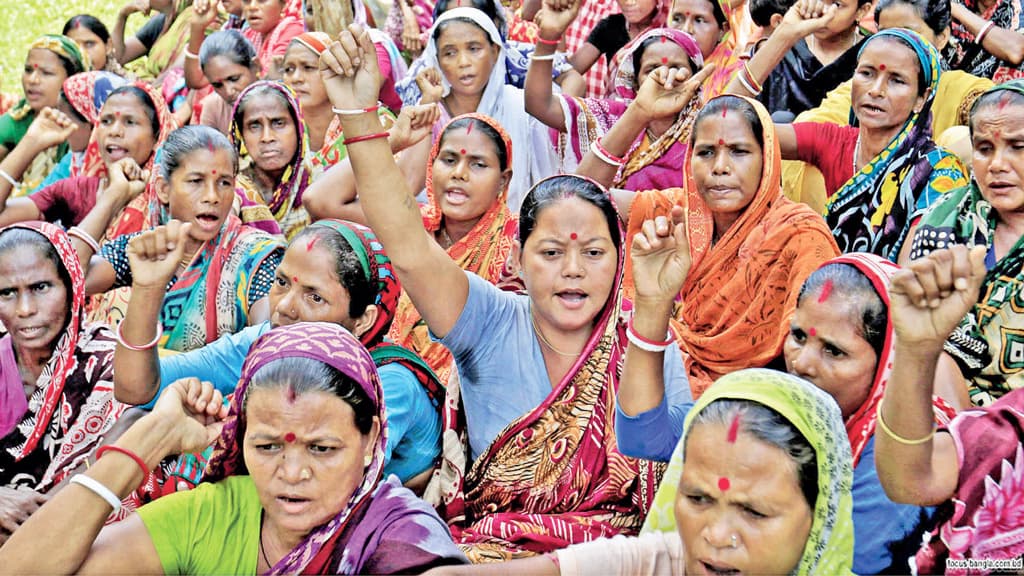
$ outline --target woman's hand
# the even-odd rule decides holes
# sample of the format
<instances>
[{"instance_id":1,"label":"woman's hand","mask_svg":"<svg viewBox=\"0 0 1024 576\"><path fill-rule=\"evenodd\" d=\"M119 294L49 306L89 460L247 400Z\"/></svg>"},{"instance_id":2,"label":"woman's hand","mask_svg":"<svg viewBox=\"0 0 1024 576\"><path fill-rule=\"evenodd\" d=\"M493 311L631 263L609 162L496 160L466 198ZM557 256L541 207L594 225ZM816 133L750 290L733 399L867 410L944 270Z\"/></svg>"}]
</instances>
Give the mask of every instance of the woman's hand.
<instances>
[{"instance_id":1,"label":"woman's hand","mask_svg":"<svg viewBox=\"0 0 1024 576\"><path fill-rule=\"evenodd\" d=\"M410 53L417 55L421 53L423 49L423 45L421 39L421 32L414 7L403 1L399 1L399 7L402 13L403 20L402 41L404 49Z\"/></svg>"},{"instance_id":2,"label":"woman's hand","mask_svg":"<svg viewBox=\"0 0 1024 576\"><path fill-rule=\"evenodd\" d=\"M228 406L224 405L222 394L208 382L201 382L196 378L185 378L175 382L163 392L153 409L152 414L169 420L173 425L177 438L173 439L171 454L177 454L202 451L214 442L220 434L229 410Z\"/></svg>"},{"instance_id":3,"label":"woman's hand","mask_svg":"<svg viewBox=\"0 0 1024 576\"><path fill-rule=\"evenodd\" d=\"M693 76L685 69L662 66L652 71L642 83L636 99L631 105L635 107L647 121L674 117L689 103L705 80L716 67L712 64L706 66Z\"/></svg>"},{"instance_id":4,"label":"woman's hand","mask_svg":"<svg viewBox=\"0 0 1024 576\"><path fill-rule=\"evenodd\" d=\"M183 224L176 220L172 220L167 224L144 232L136 236L127 244L126 252L133 277L133 286L141 288L157 288L163 291L180 266L188 236L192 223Z\"/></svg>"},{"instance_id":5,"label":"woman's hand","mask_svg":"<svg viewBox=\"0 0 1024 576\"><path fill-rule=\"evenodd\" d=\"M402 108L394 124L389 131L389 142L391 146L392 153L397 153L410 147L420 142L431 134L432 127L440 119L440 109L435 103L426 105L406 106Z\"/></svg>"},{"instance_id":6,"label":"woman's hand","mask_svg":"<svg viewBox=\"0 0 1024 576\"><path fill-rule=\"evenodd\" d=\"M142 13L148 17L151 11L150 0L131 0L120 9L119 13L122 17L126 17L134 13Z\"/></svg>"},{"instance_id":7,"label":"woman's hand","mask_svg":"<svg viewBox=\"0 0 1024 576\"><path fill-rule=\"evenodd\" d=\"M189 24L193 33L205 31L207 28L218 16L216 3L212 0L196 0L193 4L193 14Z\"/></svg>"},{"instance_id":8,"label":"woman's hand","mask_svg":"<svg viewBox=\"0 0 1024 576\"><path fill-rule=\"evenodd\" d=\"M333 107L347 110L369 108L377 104L382 80L374 46L368 32L357 24L351 24L347 30L343 30L336 41L320 56L320 72L327 92Z\"/></svg>"},{"instance_id":9,"label":"woman's hand","mask_svg":"<svg viewBox=\"0 0 1024 576\"><path fill-rule=\"evenodd\" d=\"M443 85L440 71L434 68L428 68L423 70L416 76L415 80L421 92L420 104L433 104L441 101L443 96Z\"/></svg>"},{"instance_id":10,"label":"woman's hand","mask_svg":"<svg viewBox=\"0 0 1024 576\"><path fill-rule=\"evenodd\" d=\"M29 127L23 139L41 151L65 142L77 128L76 124L64 113L54 108L46 107L40 111Z\"/></svg>"},{"instance_id":11,"label":"woman's hand","mask_svg":"<svg viewBox=\"0 0 1024 576\"><path fill-rule=\"evenodd\" d=\"M560 40L564 33L577 17L580 7L580 0L544 0L542 9L536 15L534 21L538 26L538 36L549 41Z\"/></svg>"},{"instance_id":12,"label":"woman's hand","mask_svg":"<svg viewBox=\"0 0 1024 576\"><path fill-rule=\"evenodd\" d=\"M114 202L118 211L145 190L146 184L149 178L149 171L142 168L131 158L123 158L109 167L107 183L101 194L102 199Z\"/></svg>"},{"instance_id":13,"label":"woman's hand","mask_svg":"<svg viewBox=\"0 0 1024 576\"><path fill-rule=\"evenodd\" d=\"M826 27L833 19L837 11L836 4L822 0L798 0L786 13L780 26L784 33L796 38L804 38Z\"/></svg>"},{"instance_id":14,"label":"woman's hand","mask_svg":"<svg viewBox=\"0 0 1024 576\"><path fill-rule=\"evenodd\" d=\"M0 546L12 534L41 506L47 501L48 497L33 490L25 488L16 488L0 487Z\"/></svg>"},{"instance_id":15,"label":"woman's hand","mask_svg":"<svg viewBox=\"0 0 1024 576\"><path fill-rule=\"evenodd\" d=\"M898 272L890 282L891 305L890 312L898 344L902 347L910 346L919 351L941 351L944 342L958 324L977 302L978 292L986 274L985 262L986 246L969 248L960 244L946 249L938 250L925 257L912 261L908 267Z\"/></svg>"},{"instance_id":16,"label":"woman's hand","mask_svg":"<svg viewBox=\"0 0 1024 576\"><path fill-rule=\"evenodd\" d=\"M681 206L673 206L670 219L664 216L658 216L654 219L644 221L641 231L634 236L631 247L631 252L636 300L639 305L640 301L665 305L672 303L679 293L689 273L692 264L688 239L686 233L685 212Z\"/></svg>"}]
</instances>

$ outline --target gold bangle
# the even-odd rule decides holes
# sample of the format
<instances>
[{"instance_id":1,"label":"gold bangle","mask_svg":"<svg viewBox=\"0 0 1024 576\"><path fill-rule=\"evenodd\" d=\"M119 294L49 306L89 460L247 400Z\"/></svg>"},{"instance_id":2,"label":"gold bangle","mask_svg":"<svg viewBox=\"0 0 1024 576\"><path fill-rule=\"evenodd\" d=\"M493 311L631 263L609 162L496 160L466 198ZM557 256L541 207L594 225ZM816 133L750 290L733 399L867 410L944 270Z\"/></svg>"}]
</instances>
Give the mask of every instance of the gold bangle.
<instances>
[{"instance_id":1,"label":"gold bangle","mask_svg":"<svg viewBox=\"0 0 1024 576\"><path fill-rule=\"evenodd\" d=\"M876 422L883 432L898 443L905 445L919 445L932 440L936 432L935 428L926 436L920 439L910 440L903 437L897 434L887 426L882 417L882 411L883 403L880 399L876 412Z\"/></svg>"}]
</instances>

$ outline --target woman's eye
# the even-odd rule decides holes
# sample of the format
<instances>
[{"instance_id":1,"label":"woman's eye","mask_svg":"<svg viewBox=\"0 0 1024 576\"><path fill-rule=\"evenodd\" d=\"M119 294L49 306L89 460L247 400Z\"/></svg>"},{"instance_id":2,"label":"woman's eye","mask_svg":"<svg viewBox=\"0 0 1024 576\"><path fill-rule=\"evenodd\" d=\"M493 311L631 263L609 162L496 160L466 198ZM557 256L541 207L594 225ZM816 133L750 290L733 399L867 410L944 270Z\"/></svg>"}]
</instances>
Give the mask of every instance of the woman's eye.
<instances>
[{"instance_id":1,"label":"woman's eye","mask_svg":"<svg viewBox=\"0 0 1024 576\"><path fill-rule=\"evenodd\" d=\"M546 257L555 257L559 255L561 253L557 250L549 249L550 250L546 250L542 251L542 255Z\"/></svg>"},{"instance_id":2,"label":"woman's eye","mask_svg":"<svg viewBox=\"0 0 1024 576\"><path fill-rule=\"evenodd\" d=\"M318 295L314 293L309 294L309 299L313 302L318 304L323 302L323 298Z\"/></svg>"},{"instance_id":3,"label":"woman's eye","mask_svg":"<svg viewBox=\"0 0 1024 576\"><path fill-rule=\"evenodd\" d=\"M751 517L758 519L766 518L766 515L748 506L744 506L743 509L744 513Z\"/></svg>"},{"instance_id":4,"label":"woman's eye","mask_svg":"<svg viewBox=\"0 0 1024 576\"><path fill-rule=\"evenodd\" d=\"M279 276L277 277L276 277L274 281L276 286L283 287L287 286L287 282L285 278Z\"/></svg>"},{"instance_id":5,"label":"woman's eye","mask_svg":"<svg viewBox=\"0 0 1024 576\"><path fill-rule=\"evenodd\" d=\"M790 333L791 337L795 340L800 343L804 342L806 339L806 333L802 330L798 328L791 328Z\"/></svg>"},{"instance_id":6,"label":"woman's eye","mask_svg":"<svg viewBox=\"0 0 1024 576\"><path fill-rule=\"evenodd\" d=\"M275 451L280 448L280 444L272 443L265 443L263 444L257 444L255 447L258 451L269 452Z\"/></svg>"},{"instance_id":7,"label":"woman's eye","mask_svg":"<svg viewBox=\"0 0 1024 576\"><path fill-rule=\"evenodd\" d=\"M587 256L591 257L598 258L604 255L604 251L599 249L590 249L585 252Z\"/></svg>"},{"instance_id":8,"label":"woman's eye","mask_svg":"<svg viewBox=\"0 0 1024 576\"><path fill-rule=\"evenodd\" d=\"M315 445L310 445L308 449L312 452L322 454L330 452L334 450L334 448L329 446Z\"/></svg>"},{"instance_id":9,"label":"woman's eye","mask_svg":"<svg viewBox=\"0 0 1024 576\"><path fill-rule=\"evenodd\" d=\"M699 494L690 494L685 496L689 502L695 505L703 505L708 504L712 501L707 495Z\"/></svg>"},{"instance_id":10,"label":"woman's eye","mask_svg":"<svg viewBox=\"0 0 1024 576\"><path fill-rule=\"evenodd\" d=\"M0 289L0 298L4 299L8 299L14 295L14 290L12 289Z\"/></svg>"},{"instance_id":11,"label":"woman's eye","mask_svg":"<svg viewBox=\"0 0 1024 576\"><path fill-rule=\"evenodd\" d=\"M824 349L828 355L835 357L840 357L845 355L845 352L838 348L833 345L825 345Z\"/></svg>"},{"instance_id":12,"label":"woman's eye","mask_svg":"<svg viewBox=\"0 0 1024 576\"><path fill-rule=\"evenodd\" d=\"M295 66L286 66L284 70L285 75L286 74L293 74L295 70Z\"/></svg>"}]
</instances>

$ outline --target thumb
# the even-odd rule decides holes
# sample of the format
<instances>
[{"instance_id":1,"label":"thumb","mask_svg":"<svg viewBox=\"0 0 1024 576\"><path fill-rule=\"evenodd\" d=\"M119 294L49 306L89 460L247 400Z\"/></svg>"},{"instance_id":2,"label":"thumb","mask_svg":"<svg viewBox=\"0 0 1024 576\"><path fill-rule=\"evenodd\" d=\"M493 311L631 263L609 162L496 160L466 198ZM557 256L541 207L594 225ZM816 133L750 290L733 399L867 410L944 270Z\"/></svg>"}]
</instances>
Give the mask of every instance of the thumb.
<instances>
[{"instance_id":1,"label":"thumb","mask_svg":"<svg viewBox=\"0 0 1024 576\"><path fill-rule=\"evenodd\" d=\"M673 235L676 245L676 251L687 254L688 256L690 250L686 227L681 223L675 223L673 227Z\"/></svg>"},{"instance_id":2,"label":"thumb","mask_svg":"<svg viewBox=\"0 0 1024 576\"><path fill-rule=\"evenodd\" d=\"M986 246L982 245L978 245L970 248L969 253L969 259L971 266L970 287L976 290L981 284L987 274L987 271L985 262L988 250Z\"/></svg>"},{"instance_id":3,"label":"thumb","mask_svg":"<svg viewBox=\"0 0 1024 576\"><path fill-rule=\"evenodd\" d=\"M184 247L188 240L190 231L193 225L190 221L185 223L181 224L177 236L175 250L184 250Z\"/></svg>"},{"instance_id":4,"label":"thumb","mask_svg":"<svg viewBox=\"0 0 1024 576\"><path fill-rule=\"evenodd\" d=\"M361 26L353 23L349 27L350 32L357 41L362 52L363 57L368 63L371 59L376 64L376 50L369 32Z\"/></svg>"}]
</instances>

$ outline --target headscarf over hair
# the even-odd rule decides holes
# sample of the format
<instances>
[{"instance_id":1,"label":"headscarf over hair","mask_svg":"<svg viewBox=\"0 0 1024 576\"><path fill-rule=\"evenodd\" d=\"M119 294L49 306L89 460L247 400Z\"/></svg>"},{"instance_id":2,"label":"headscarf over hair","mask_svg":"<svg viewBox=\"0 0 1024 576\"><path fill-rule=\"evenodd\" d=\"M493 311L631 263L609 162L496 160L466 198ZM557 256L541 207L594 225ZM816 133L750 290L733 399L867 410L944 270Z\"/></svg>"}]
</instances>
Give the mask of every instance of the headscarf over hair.
<instances>
[{"instance_id":1,"label":"headscarf over hair","mask_svg":"<svg viewBox=\"0 0 1024 576\"><path fill-rule=\"evenodd\" d=\"M674 507L685 458L685 444L695 418L714 401L726 399L751 401L774 410L795 427L811 446L816 455L818 476L816 504L812 513L812 525L803 553L794 574L850 574L853 556L852 485L853 466L849 446L838 406L832 397L812 384L789 374L763 369L746 369L723 376L699 399L686 417L683 433L657 492L654 505L644 525L643 532L676 532Z\"/></svg>"},{"instance_id":2,"label":"headscarf over hair","mask_svg":"<svg viewBox=\"0 0 1024 576\"><path fill-rule=\"evenodd\" d=\"M128 84L127 80L113 73L105 71L89 71L68 77L63 84L63 92L70 105L91 124L97 125L99 121L99 112L110 93L116 89Z\"/></svg>"},{"instance_id":3,"label":"headscarf over hair","mask_svg":"<svg viewBox=\"0 0 1024 576\"><path fill-rule=\"evenodd\" d=\"M508 189L507 182L482 217L467 234L448 248L447 253L460 268L476 274L494 285L505 277L505 264L515 242L518 220L510 211L506 201ZM453 365L452 355L445 346L432 340L420 314L407 295L402 295L390 336L397 343L420 354L443 382L447 382ZM456 117L449 122L435 140L428 159L425 184L428 201L422 209L423 223L427 231L433 235L441 229L443 222L443 214L439 198L433 193L432 166L440 151L441 142L448 127L457 121L468 118L487 124L501 136L507 155L507 165L512 166L512 141L499 123L485 115L473 113Z\"/></svg>"},{"instance_id":4,"label":"headscarf over hair","mask_svg":"<svg viewBox=\"0 0 1024 576\"><path fill-rule=\"evenodd\" d=\"M301 44L318 55L322 55L333 42L330 36L324 32L316 31L308 31L293 38L292 42Z\"/></svg>"},{"instance_id":5,"label":"headscarf over hair","mask_svg":"<svg viewBox=\"0 0 1024 576\"><path fill-rule=\"evenodd\" d=\"M53 34L45 34L38 38L29 45L28 51L36 49L43 49L51 51L63 60L72 64L72 70L68 76L91 70L92 66L87 52L82 51L78 44L66 36ZM9 113L12 119L17 120L23 119L32 111L27 101L23 98Z\"/></svg>"},{"instance_id":6,"label":"headscarf over hair","mask_svg":"<svg viewBox=\"0 0 1024 576\"><path fill-rule=\"evenodd\" d=\"M858 464L864 449L874 434L876 427L878 405L882 398L891 374L894 355L895 342L891 316L887 315L887 319L884 342L877 361L877 367L871 388L864 403L847 420L845 424L851 447L854 467ZM837 257L823 264L822 267L834 264L846 264L854 267L869 280L888 311L890 304L889 283L900 267L888 260L870 253L854 253ZM938 396L933 396L933 407L936 423L940 425L946 425L956 413L954 409Z\"/></svg>"},{"instance_id":7,"label":"headscarf over hair","mask_svg":"<svg viewBox=\"0 0 1024 576\"><path fill-rule=\"evenodd\" d=\"M240 380L232 401L227 421L217 441L204 478L205 482L214 482L229 476L248 474L243 447L247 423L246 406L251 380L260 369L277 360L289 358L307 358L330 366L357 384L373 404L380 427L371 462L365 467L363 480L341 512L308 534L302 542L272 567L270 574L294 574L320 570L311 565L325 547L331 547L360 507L370 503L383 475L387 435L386 417L380 380L374 362L362 344L346 329L334 323L316 322L277 327L260 337L253 345L244 363ZM335 559L333 553L327 568L340 571L341 558Z\"/></svg>"},{"instance_id":8,"label":"headscarf over hair","mask_svg":"<svg viewBox=\"0 0 1024 576\"><path fill-rule=\"evenodd\" d=\"M919 61L923 84L928 92L920 113L911 112L903 126L882 152L865 165L830 198L825 209L825 218L843 253L870 252L896 261L912 222L926 211L920 205L929 205L947 191L966 184L966 171L956 156L936 146L933 141L930 127L931 107L941 75L941 58L934 46L913 31L893 27L877 33L863 43L860 53L870 44L883 38L896 39L915 52ZM851 125L857 122L851 110Z\"/></svg>"},{"instance_id":9,"label":"headscarf over hair","mask_svg":"<svg viewBox=\"0 0 1024 576\"><path fill-rule=\"evenodd\" d=\"M614 59L617 63L612 65L616 70L614 75L611 96L625 102L629 102L636 98L636 91L635 84L643 83L636 80L633 59L634 54L649 38L663 38L662 42L670 40L684 49L690 61L694 75L705 65L699 46L693 38L685 32L665 27L649 29L631 41L618 52Z\"/></svg>"}]
</instances>

